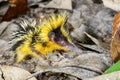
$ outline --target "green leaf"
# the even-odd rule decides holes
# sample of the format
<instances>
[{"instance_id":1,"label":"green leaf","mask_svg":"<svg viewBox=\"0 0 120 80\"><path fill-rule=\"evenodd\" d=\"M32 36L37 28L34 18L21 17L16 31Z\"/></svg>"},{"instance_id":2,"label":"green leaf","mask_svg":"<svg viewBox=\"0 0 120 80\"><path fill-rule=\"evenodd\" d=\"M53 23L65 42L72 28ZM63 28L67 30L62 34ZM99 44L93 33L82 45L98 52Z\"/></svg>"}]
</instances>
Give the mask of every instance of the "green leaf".
<instances>
[{"instance_id":1,"label":"green leaf","mask_svg":"<svg viewBox=\"0 0 120 80\"><path fill-rule=\"evenodd\" d=\"M112 66L105 71L104 74L106 74L117 71L120 71L120 60L117 62Z\"/></svg>"}]
</instances>

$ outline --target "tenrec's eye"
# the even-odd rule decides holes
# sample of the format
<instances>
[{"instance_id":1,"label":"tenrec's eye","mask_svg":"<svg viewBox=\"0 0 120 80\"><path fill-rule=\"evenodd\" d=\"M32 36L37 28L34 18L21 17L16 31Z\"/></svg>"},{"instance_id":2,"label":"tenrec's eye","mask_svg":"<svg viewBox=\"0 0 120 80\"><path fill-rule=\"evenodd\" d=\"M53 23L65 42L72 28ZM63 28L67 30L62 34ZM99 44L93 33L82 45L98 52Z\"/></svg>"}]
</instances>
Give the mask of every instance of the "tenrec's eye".
<instances>
[{"instance_id":1,"label":"tenrec's eye","mask_svg":"<svg viewBox=\"0 0 120 80\"><path fill-rule=\"evenodd\" d=\"M55 37L55 33L53 32L49 32L49 34L48 35L51 41L56 42L54 41Z\"/></svg>"},{"instance_id":2,"label":"tenrec's eye","mask_svg":"<svg viewBox=\"0 0 120 80\"><path fill-rule=\"evenodd\" d=\"M48 36L50 37L55 35L55 33L53 32L49 32Z\"/></svg>"}]
</instances>

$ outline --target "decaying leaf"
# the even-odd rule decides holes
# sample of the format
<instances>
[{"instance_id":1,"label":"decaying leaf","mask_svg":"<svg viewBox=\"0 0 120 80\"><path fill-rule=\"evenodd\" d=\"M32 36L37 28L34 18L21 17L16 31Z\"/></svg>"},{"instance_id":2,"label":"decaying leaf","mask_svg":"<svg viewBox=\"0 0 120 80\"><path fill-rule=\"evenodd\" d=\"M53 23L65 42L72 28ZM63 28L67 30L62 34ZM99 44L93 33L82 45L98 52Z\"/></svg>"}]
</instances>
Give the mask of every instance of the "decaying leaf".
<instances>
[{"instance_id":1,"label":"decaying leaf","mask_svg":"<svg viewBox=\"0 0 120 80\"><path fill-rule=\"evenodd\" d=\"M6 21L10 20L15 17L21 14L24 14L27 10L28 9L27 6L27 0L8 0L8 1L10 5L7 11L4 16L3 16L1 21Z\"/></svg>"},{"instance_id":2,"label":"decaying leaf","mask_svg":"<svg viewBox=\"0 0 120 80\"><path fill-rule=\"evenodd\" d=\"M30 80L28 79L34 76L41 76L45 77L46 76L46 79L45 80L47 79L48 80L59 80L57 79L49 79L50 77L49 75L42 75L42 74L50 72L54 75L51 76L57 76L56 72L57 73L62 74L67 74L68 77L68 75L70 76L74 76L74 77L79 79L79 80L81 79L93 77L98 75L102 74L104 70L110 66L112 64L109 64L107 60L111 61L111 58L107 57L109 55L102 54L102 55L97 53L89 52L86 53L88 54L83 54L78 56L77 53L72 53L72 52L70 53L72 54L67 55L66 53L66 57L69 56L69 58L66 58L63 59L59 61L54 61L53 65L54 63L54 65L51 66L53 67L48 66L47 65L45 69L45 65L42 62L42 65L37 65L35 71L35 73L31 74L33 75L28 77L24 80ZM64 80L78 80L76 79L61 79ZM71 57L70 59L70 56L71 55L71 56L74 55L74 57ZM60 77L61 77L61 75L57 75ZM73 54L76 54L76 58L75 55ZM41 67L43 67L44 65L44 68ZM45 79L41 79L43 80Z\"/></svg>"},{"instance_id":3,"label":"decaying leaf","mask_svg":"<svg viewBox=\"0 0 120 80\"><path fill-rule=\"evenodd\" d=\"M111 46L111 50L110 48L112 58L114 62L118 61L120 58L120 13L119 13L115 15L114 20L112 31L112 37Z\"/></svg>"}]
</instances>

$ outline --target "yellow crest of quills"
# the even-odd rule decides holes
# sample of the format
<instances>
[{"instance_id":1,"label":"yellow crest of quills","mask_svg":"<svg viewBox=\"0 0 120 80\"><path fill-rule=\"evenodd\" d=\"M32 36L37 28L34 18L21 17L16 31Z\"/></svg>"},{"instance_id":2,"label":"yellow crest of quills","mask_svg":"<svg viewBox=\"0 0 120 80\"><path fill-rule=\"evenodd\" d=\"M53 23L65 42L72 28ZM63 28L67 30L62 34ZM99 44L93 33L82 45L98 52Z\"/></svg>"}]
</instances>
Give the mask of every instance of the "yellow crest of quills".
<instances>
[{"instance_id":1,"label":"yellow crest of quills","mask_svg":"<svg viewBox=\"0 0 120 80\"><path fill-rule=\"evenodd\" d=\"M60 50L65 51L71 50L74 51L79 52L81 53L82 51L74 45L69 34L69 32L67 28L68 26L66 24L67 18L66 14L60 14L56 15L49 17L46 19L45 18L42 22L36 21L38 20L29 21L25 19L26 20L21 21L20 25L20 29L13 34L13 39L11 41L13 44L11 50L15 51L15 52L17 55L17 62L21 62L26 56L30 55L34 57L40 58L40 57L39 53L40 54L44 56L49 53L57 50L60 51Z\"/></svg>"}]
</instances>

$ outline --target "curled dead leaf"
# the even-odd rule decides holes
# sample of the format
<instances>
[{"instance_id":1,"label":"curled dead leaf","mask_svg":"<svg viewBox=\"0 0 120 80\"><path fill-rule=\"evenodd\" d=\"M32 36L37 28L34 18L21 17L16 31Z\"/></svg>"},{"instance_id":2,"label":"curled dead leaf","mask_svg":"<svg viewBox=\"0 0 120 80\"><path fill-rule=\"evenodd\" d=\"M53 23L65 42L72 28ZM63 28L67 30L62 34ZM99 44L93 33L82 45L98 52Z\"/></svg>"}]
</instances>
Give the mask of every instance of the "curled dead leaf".
<instances>
[{"instance_id":1,"label":"curled dead leaf","mask_svg":"<svg viewBox=\"0 0 120 80\"><path fill-rule=\"evenodd\" d=\"M111 51L111 56L114 62L118 61L120 58L120 13L117 13L114 18L113 26L112 31L112 35L111 46L110 53Z\"/></svg>"}]
</instances>

